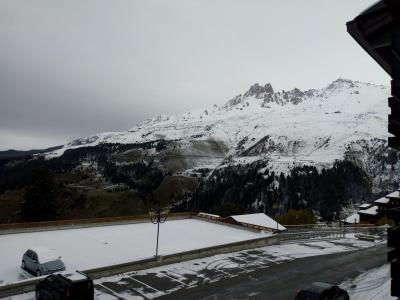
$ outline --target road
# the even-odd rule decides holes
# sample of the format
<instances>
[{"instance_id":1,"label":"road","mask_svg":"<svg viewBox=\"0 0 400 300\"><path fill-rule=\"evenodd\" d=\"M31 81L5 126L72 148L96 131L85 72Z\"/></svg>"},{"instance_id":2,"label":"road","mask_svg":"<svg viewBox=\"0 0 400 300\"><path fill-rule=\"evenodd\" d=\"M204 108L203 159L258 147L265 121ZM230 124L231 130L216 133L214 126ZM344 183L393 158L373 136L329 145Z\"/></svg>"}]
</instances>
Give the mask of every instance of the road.
<instances>
[{"instance_id":1,"label":"road","mask_svg":"<svg viewBox=\"0 0 400 300\"><path fill-rule=\"evenodd\" d=\"M338 284L347 279L356 277L366 270L381 266L386 263L386 255L387 249L386 245L382 244L375 247L349 252L303 258L269 266L268 268L259 268L250 273L240 274L234 278L222 279L214 283L211 283L180 291L160 297L159 299L251 299L285 300L292 299L298 290L314 281L323 281Z\"/></svg>"}]
</instances>

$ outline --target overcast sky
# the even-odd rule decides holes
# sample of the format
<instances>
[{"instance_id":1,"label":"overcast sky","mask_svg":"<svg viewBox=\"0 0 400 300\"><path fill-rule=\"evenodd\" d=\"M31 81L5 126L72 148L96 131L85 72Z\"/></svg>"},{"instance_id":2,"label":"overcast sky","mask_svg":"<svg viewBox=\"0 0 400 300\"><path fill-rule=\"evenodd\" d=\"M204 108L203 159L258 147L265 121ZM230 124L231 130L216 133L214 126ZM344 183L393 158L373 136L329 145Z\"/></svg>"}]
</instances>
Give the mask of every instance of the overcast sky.
<instances>
[{"instance_id":1,"label":"overcast sky","mask_svg":"<svg viewBox=\"0 0 400 300\"><path fill-rule=\"evenodd\" d=\"M302 89L319 88L340 77L388 85L390 79L355 42L346 32L345 24L375 0L217 0L77 0L0 0L0 149L16 148L21 149L39 148L61 144L71 139L104 131L126 130L143 120L154 115L176 113L210 104L222 104L237 94L244 92L254 83L271 83L275 89L291 89L295 87Z\"/></svg>"}]
</instances>

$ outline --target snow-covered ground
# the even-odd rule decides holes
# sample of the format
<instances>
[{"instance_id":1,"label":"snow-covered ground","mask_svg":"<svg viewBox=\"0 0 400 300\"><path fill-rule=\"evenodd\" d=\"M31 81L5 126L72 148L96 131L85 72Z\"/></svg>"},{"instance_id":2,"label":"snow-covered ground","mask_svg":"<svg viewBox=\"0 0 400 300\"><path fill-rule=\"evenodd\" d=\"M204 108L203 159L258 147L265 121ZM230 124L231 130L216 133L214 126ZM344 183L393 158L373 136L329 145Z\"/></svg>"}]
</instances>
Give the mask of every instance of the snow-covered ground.
<instances>
[{"instance_id":1,"label":"snow-covered ground","mask_svg":"<svg viewBox=\"0 0 400 300\"><path fill-rule=\"evenodd\" d=\"M20 269L22 255L28 248L39 246L54 250L61 256L67 271L74 271L126 262L151 257L155 254L156 236L156 226L151 223L131 224L62 230L0 235L0 247L1 251L0 260L0 284L26 279L30 275ZM160 225L159 254L168 254L251 239L257 238L268 235L267 233L257 233L194 219L168 221Z\"/></svg>"},{"instance_id":2,"label":"snow-covered ground","mask_svg":"<svg viewBox=\"0 0 400 300\"><path fill-rule=\"evenodd\" d=\"M186 155L191 154L198 155L196 151L188 153L190 141L207 141L211 139L222 143L227 149L226 155L232 155L238 162L260 159L261 153L270 156L274 160L273 168L284 171L298 164L329 165L337 159L342 159L346 146L355 141L364 139L383 138L387 136L387 116L389 109L386 102L391 90L387 87L343 79L338 79L322 89L303 91L295 89L291 91L274 91L270 85L254 85L242 95L237 96L222 106L207 107L172 116L162 115L144 121L127 131L117 132L105 132L72 141L56 151L45 154L48 158L61 156L66 150L87 146L95 146L101 143L140 143L159 140L180 140ZM217 167L223 158L202 162L202 167ZM211 158L216 154L211 151L209 154ZM207 155L203 150L202 155Z\"/></svg>"},{"instance_id":3,"label":"snow-covered ground","mask_svg":"<svg viewBox=\"0 0 400 300\"><path fill-rule=\"evenodd\" d=\"M378 268L370 270L366 272L354 279L346 281L340 285L340 286L348 291L351 300L394 300L398 298L390 296L390 286L391 282L390 271L390 266L387 264Z\"/></svg>"},{"instance_id":4,"label":"snow-covered ground","mask_svg":"<svg viewBox=\"0 0 400 300\"><path fill-rule=\"evenodd\" d=\"M273 264L278 264L299 258L343 252L366 248L377 245L373 242L356 240L352 234L348 237L329 241L319 241L297 242L271 246L225 254L218 255L165 266L127 273L95 280L95 292L97 300L134 299L152 299L184 289L217 281L228 278L232 278L242 273L250 273L260 268L267 268ZM366 277L361 276L350 282L343 283L344 287L348 288L355 283L366 293L369 284L371 287L378 287L377 283L382 283L387 281L387 266L385 270L368 272ZM7 300L31 300L35 298L32 292L7 298ZM376 298L366 297L361 299L388 300L393 298L380 298L388 288L386 282L380 293ZM353 290L350 295L356 295ZM381 280L384 275L385 281Z\"/></svg>"}]
</instances>

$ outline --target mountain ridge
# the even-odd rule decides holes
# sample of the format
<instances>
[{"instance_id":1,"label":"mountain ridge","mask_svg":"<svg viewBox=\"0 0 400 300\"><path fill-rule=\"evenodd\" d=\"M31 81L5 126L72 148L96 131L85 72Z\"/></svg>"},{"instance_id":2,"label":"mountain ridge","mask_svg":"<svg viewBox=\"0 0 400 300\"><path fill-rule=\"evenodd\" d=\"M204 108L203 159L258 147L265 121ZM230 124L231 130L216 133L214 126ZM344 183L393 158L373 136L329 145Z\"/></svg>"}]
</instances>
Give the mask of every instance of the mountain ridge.
<instances>
[{"instance_id":1,"label":"mountain ridge","mask_svg":"<svg viewBox=\"0 0 400 300\"><path fill-rule=\"evenodd\" d=\"M123 144L149 142L161 140L181 141L182 142L215 140L228 149L224 155L238 160L263 155L279 157L283 163L282 157L291 157L292 162L301 160L305 163L314 161L321 164L332 163L337 159L343 158L346 145L357 140L377 138L385 138L387 134L387 116L388 110L386 102L389 94L389 87L340 78L322 88L303 91L296 88L289 91L275 91L270 83L264 85L254 84L245 92L228 101L223 105L193 110L177 115L161 115L145 120L129 130L120 132L106 132L74 140L58 150L45 154L48 158L60 156L65 150L86 146L93 146L102 143L119 143Z\"/></svg>"}]
</instances>

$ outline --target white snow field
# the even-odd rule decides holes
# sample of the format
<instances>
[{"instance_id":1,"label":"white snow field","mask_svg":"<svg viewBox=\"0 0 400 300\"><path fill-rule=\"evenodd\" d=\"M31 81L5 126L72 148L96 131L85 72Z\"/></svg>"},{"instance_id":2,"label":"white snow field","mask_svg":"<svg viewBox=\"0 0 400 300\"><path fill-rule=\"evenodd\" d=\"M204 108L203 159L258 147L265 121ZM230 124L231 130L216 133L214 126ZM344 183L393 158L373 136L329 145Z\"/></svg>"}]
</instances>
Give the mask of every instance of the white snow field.
<instances>
[{"instance_id":1,"label":"white snow field","mask_svg":"<svg viewBox=\"0 0 400 300\"><path fill-rule=\"evenodd\" d=\"M143 223L60 230L0 235L0 247L1 251L0 260L0 285L28 278L28 274L20 269L22 255L29 247L43 247L53 250L61 256L67 271L72 271L104 266L152 257L155 253L156 241L156 230L157 226L150 223ZM160 225L159 254L168 254L235 242L258 238L269 235L271 233L258 233L194 219L185 219L168 221Z\"/></svg>"},{"instance_id":2,"label":"white snow field","mask_svg":"<svg viewBox=\"0 0 400 300\"><path fill-rule=\"evenodd\" d=\"M352 280L344 281L340 286L348 291L351 300L366 300L370 299L389 300L394 300L398 298L390 296L390 293L391 278L390 273L390 267L387 263L386 265L370 270Z\"/></svg>"}]
</instances>

